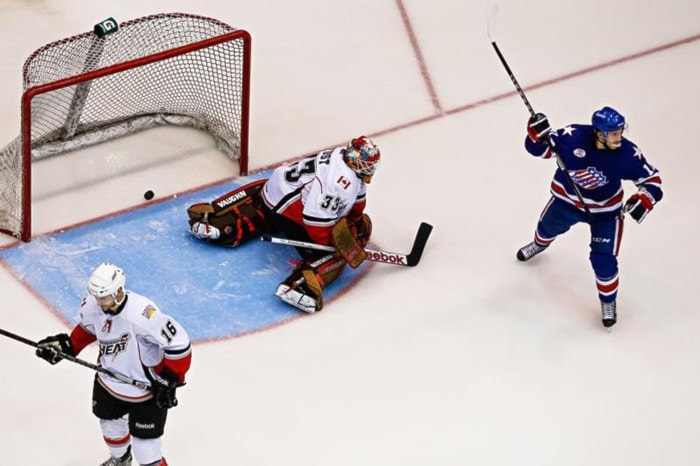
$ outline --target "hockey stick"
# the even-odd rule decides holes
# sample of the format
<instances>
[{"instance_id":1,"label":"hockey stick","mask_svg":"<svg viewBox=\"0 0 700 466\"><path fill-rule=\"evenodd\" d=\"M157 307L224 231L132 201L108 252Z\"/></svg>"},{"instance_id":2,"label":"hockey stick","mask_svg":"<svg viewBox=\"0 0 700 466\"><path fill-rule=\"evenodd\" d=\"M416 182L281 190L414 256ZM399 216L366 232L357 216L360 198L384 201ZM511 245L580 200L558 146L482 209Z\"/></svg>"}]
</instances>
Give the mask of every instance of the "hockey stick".
<instances>
[{"instance_id":1,"label":"hockey stick","mask_svg":"<svg viewBox=\"0 0 700 466\"><path fill-rule=\"evenodd\" d=\"M531 117L535 117L536 113L533 109L523 90L519 84L511 69L505 59L494 39L496 18L498 13L498 6L494 5L488 20L487 31L489 39L499 59L529 112ZM559 156L554 150L548 136L546 140L551 151L560 170L577 197L589 219L591 219L592 215L588 207L585 203L582 195L578 187L574 182L569 173L565 165Z\"/></svg>"},{"instance_id":2,"label":"hockey stick","mask_svg":"<svg viewBox=\"0 0 700 466\"><path fill-rule=\"evenodd\" d=\"M120 373L111 371L105 368L96 365L54 349L58 355L62 358L104 374L108 375L118 380L135 386L142 389L148 390L152 389L150 384L133 379ZM40 346L35 342L19 335L10 332L0 328L0 334L30 346L37 348Z\"/></svg>"},{"instance_id":3,"label":"hockey stick","mask_svg":"<svg viewBox=\"0 0 700 466\"><path fill-rule=\"evenodd\" d=\"M410 252L407 254L387 252L369 249L365 249L367 256L367 260L384 263L413 267L419 263L428 239L433 229L432 225L422 222L420 225ZM267 242L330 252L335 252L335 247L313 243L263 235L260 240Z\"/></svg>"}]
</instances>

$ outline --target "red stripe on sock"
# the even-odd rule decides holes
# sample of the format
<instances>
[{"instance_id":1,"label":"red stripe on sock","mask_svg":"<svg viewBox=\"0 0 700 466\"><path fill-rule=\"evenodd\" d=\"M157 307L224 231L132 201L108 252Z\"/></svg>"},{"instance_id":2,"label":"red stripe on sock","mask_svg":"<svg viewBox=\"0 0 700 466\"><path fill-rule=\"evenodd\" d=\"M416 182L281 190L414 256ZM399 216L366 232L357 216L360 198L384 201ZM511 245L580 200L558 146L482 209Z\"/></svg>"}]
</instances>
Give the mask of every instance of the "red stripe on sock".
<instances>
[{"instance_id":1,"label":"red stripe on sock","mask_svg":"<svg viewBox=\"0 0 700 466\"><path fill-rule=\"evenodd\" d=\"M619 279L615 279L611 284L606 285L602 284L599 282L596 283L598 291L602 293L609 293L615 291L618 287L619 283Z\"/></svg>"},{"instance_id":2,"label":"red stripe on sock","mask_svg":"<svg viewBox=\"0 0 700 466\"><path fill-rule=\"evenodd\" d=\"M112 439L107 437L103 437L106 443L110 446L118 447L129 443L131 438L130 434L128 434L124 437L119 439Z\"/></svg>"}]
</instances>

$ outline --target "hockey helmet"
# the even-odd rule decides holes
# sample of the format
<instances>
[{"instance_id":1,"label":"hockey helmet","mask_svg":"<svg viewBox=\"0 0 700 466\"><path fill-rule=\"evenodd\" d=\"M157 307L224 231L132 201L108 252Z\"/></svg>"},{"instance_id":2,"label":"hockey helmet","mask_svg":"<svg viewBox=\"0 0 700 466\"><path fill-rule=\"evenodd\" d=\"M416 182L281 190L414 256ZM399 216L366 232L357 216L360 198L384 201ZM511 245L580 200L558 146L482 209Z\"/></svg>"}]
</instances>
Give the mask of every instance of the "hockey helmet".
<instances>
[{"instance_id":1,"label":"hockey helmet","mask_svg":"<svg viewBox=\"0 0 700 466\"><path fill-rule=\"evenodd\" d=\"M88 292L97 299L109 296L113 297L117 306L122 303L125 295L118 301L118 294L120 289L124 290L126 280L124 271L120 268L113 264L105 262L99 265L92 273L88 281Z\"/></svg>"},{"instance_id":2,"label":"hockey helmet","mask_svg":"<svg viewBox=\"0 0 700 466\"><path fill-rule=\"evenodd\" d=\"M376 144L370 139L363 135L351 140L347 147L343 158L346 164L361 178L367 182L374 174L379 164L381 156L380 151Z\"/></svg>"},{"instance_id":3,"label":"hockey helmet","mask_svg":"<svg viewBox=\"0 0 700 466\"><path fill-rule=\"evenodd\" d=\"M592 116L592 125L595 131L602 132L604 133L617 131L621 129L625 129L626 125L624 116L614 109L606 106L601 109L594 112Z\"/></svg>"}]
</instances>

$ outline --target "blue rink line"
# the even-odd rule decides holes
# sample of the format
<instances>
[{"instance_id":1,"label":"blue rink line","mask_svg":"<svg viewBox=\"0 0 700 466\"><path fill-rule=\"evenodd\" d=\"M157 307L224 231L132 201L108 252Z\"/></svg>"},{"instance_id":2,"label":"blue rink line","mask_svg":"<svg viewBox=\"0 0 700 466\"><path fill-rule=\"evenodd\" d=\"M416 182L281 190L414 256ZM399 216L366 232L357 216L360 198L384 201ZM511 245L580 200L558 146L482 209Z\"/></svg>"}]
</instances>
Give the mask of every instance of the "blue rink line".
<instances>
[{"instance_id":1,"label":"blue rink line","mask_svg":"<svg viewBox=\"0 0 700 466\"><path fill-rule=\"evenodd\" d=\"M299 311L273 297L276 286L293 270L289 260L299 258L294 248L252 240L234 249L214 246L197 239L187 232L187 206L197 202L209 202L224 193L257 179L269 176L269 170L232 182L228 182L49 236L0 251L0 256L21 280L47 301L72 325L79 321L79 305L86 292L86 282L92 270L102 262L113 262L124 269L127 277L127 288L149 297L165 312L175 317L185 328L194 342L236 336L279 324L300 315ZM355 270L348 267L326 290L327 301L357 281L367 266L363 264Z\"/></svg>"}]
</instances>

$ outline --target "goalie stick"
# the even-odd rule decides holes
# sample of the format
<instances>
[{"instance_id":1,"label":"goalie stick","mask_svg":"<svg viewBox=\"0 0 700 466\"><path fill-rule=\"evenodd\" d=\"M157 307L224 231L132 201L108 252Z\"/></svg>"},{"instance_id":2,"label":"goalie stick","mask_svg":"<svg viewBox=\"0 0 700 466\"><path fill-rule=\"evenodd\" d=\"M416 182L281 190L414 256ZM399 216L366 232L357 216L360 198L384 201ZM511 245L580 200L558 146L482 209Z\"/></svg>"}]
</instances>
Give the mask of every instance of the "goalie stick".
<instances>
[{"instance_id":1,"label":"goalie stick","mask_svg":"<svg viewBox=\"0 0 700 466\"><path fill-rule=\"evenodd\" d=\"M367 260L384 263L413 267L419 263L428 239L433 229L432 225L422 222L420 225L410 252L406 254L381 251L366 248ZM331 252L335 252L335 248L331 246L270 236L271 235L262 235L260 240L273 243Z\"/></svg>"},{"instance_id":2,"label":"goalie stick","mask_svg":"<svg viewBox=\"0 0 700 466\"><path fill-rule=\"evenodd\" d=\"M151 390L152 388L150 384L141 381L135 380L121 373L111 371L107 369L62 352L59 350L54 349L59 356L65 359L93 370L110 376L116 379L134 386L147 390ZM0 328L0 334L30 346L37 348L39 348L38 343L21 336Z\"/></svg>"},{"instance_id":3,"label":"goalie stick","mask_svg":"<svg viewBox=\"0 0 700 466\"><path fill-rule=\"evenodd\" d=\"M498 12L498 5L494 5L488 19L487 30L489 39L500 61L530 114L534 118L536 114L519 83L513 73L510 67L506 61L497 44L493 35L495 35L495 25ZM577 197L589 219L591 219L592 215L588 207L585 203L582 195L578 187L574 182L569 173L564 163L554 149L548 137L545 139L551 151L560 170Z\"/></svg>"}]
</instances>

